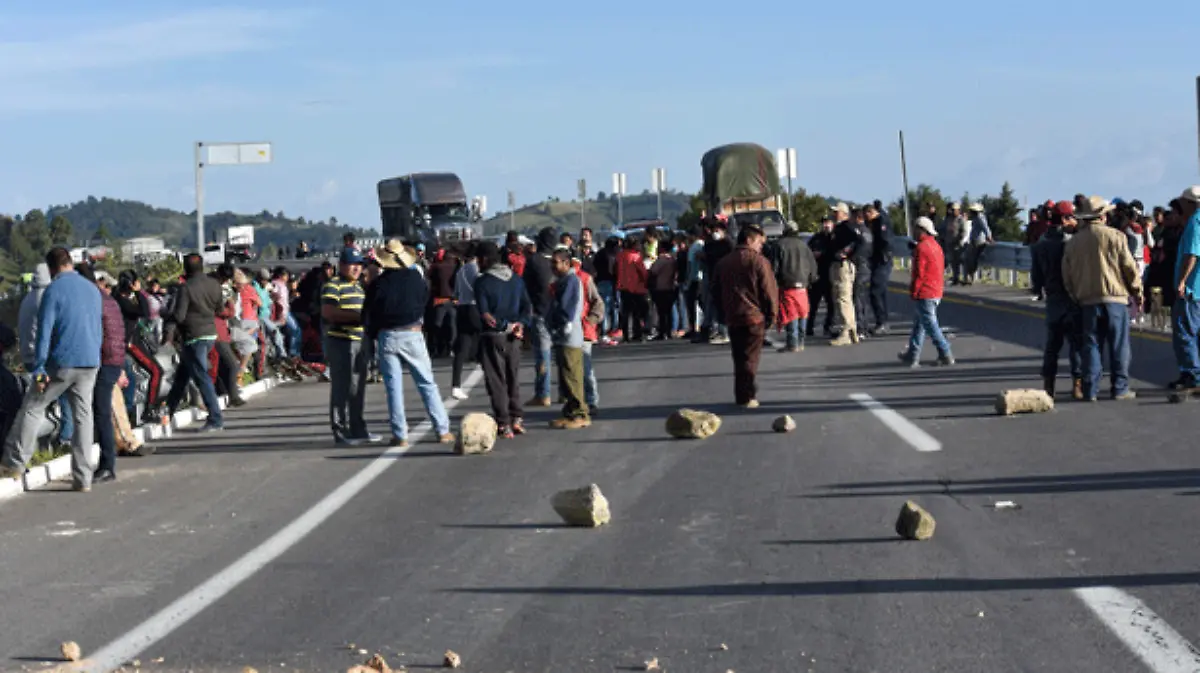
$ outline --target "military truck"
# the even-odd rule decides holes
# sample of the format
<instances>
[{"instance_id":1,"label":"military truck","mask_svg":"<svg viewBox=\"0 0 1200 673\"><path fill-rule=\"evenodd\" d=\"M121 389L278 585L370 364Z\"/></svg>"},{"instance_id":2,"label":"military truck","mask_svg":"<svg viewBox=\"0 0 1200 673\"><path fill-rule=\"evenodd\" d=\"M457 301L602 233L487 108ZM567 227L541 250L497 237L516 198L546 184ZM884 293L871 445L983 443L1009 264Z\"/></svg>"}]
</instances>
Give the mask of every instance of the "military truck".
<instances>
[{"instance_id":1,"label":"military truck","mask_svg":"<svg viewBox=\"0 0 1200 673\"><path fill-rule=\"evenodd\" d=\"M739 226L749 224L760 225L771 239L782 235L786 220L781 210L781 189L775 157L762 146L751 143L736 143L713 148L702 156L701 163L703 178L702 194L708 213L722 213L729 217L731 235L735 235Z\"/></svg>"},{"instance_id":2,"label":"military truck","mask_svg":"<svg viewBox=\"0 0 1200 673\"><path fill-rule=\"evenodd\" d=\"M481 238L483 229L478 223L482 216L480 207L468 201L462 182L456 174L427 172L412 174L380 181L377 186L382 220L382 232L385 238L397 238L409 245L423 244L432 250L463 241Z\"/></svg>"}]
</instances>

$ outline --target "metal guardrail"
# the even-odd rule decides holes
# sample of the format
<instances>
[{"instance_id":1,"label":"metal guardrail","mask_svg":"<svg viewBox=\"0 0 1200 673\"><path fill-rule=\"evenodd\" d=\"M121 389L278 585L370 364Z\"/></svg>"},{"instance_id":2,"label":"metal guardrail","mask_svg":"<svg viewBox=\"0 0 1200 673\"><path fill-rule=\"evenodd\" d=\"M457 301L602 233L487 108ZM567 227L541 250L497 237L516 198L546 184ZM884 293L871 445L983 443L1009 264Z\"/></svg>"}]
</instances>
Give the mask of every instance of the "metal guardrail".
<instances>
[{"instance_id":1,"label":"metal guardrail","mask_svg":"<svg viewBox=\"0 0 1200 673\"><path fill-rule=\"evenodd\" d=\"M1023 274L1028 274L1032 267L1032 258L1030 248L1024 245L1010 242L998 242L987 246L979 260L978 271L982 279L1007 286L1017 287L1022 285ZM911 247L913 240L906 236L895 235L892 239L892 251L897 267L907 270L911 265ZM811 238L812 234L806 233L801 235L804 240Z\"/></svg>"}]
</instances>

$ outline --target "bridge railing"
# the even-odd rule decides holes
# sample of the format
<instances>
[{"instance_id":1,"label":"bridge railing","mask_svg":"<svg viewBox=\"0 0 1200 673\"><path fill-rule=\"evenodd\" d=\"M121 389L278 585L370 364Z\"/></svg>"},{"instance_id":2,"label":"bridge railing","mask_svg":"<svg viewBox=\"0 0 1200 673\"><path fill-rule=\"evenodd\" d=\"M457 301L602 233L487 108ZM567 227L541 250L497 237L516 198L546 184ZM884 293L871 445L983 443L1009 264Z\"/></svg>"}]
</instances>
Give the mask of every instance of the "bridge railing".
<instances>
[{"instance_id":1,"label":"bridge railing","mask_svg":"<svg viewBox=\"0 0 1200 673\"><path fill-rule=\"evenodd\" d=\"M1029 275L1032 265L1032 259L1029 246L1007 242L999 242L987 246L979 260L978 274L981 280L1011 287L1030 287ZM892 240L892 250L896 266L907 271L911 266L911 239L905 236L894 236ZM801 235L806 241L812 234L805 233Z\"/></svg>"}]
</instances>

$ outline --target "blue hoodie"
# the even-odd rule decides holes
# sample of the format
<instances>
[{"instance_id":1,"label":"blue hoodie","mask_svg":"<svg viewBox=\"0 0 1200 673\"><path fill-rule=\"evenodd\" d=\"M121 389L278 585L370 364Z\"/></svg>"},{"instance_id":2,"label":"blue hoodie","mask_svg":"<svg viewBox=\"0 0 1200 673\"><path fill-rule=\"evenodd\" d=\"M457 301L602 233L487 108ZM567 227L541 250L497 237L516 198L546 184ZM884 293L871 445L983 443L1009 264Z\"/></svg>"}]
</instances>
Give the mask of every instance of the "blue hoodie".
<instances>
[{"instance_id":1,"label":"blue hoodie","mask_svg":"<svg viewBox=\"0 0 1200 673\"><path fill-rule=\"evenodd\" d=\"M101 293L95 284L74 271L64 271L59 273L43 294L38 316L37 343L33 374L40 374L65 368L96 368L100 366L103 337Z\"/></svg>"},{"instance_id":2,"label":"blue hoodie","mask_svg":"<svg viewBox=\"0 0 1200 673\"><path fill-rule=\"evenodd\" d=\"M556 280L553 286L553 298L547 318L547 326L551 332L553 345L573 348L582 348L584 341L582 321L583 311L583 301L582 284L573 268Z\"/></svg>"}]
</instances>

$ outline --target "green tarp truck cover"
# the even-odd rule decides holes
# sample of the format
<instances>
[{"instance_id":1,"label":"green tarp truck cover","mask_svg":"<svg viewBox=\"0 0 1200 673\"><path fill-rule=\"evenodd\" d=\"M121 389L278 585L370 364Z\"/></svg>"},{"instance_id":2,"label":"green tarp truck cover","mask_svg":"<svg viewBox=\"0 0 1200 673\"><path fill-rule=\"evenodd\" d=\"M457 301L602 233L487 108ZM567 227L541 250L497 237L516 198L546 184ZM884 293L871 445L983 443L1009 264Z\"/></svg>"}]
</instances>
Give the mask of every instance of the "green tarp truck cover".
<instances>
[{"instance_id":1,"label":"green tarp truck cover","mask_svg":"<svg viewBox=\"0 0 1200 673\"><path fill-rule=\"evenodd\" d=\"M709 151L702 157L701 164L703 175L703 195L708 203L722 203L731 199L760 199L779 193L779 176L774 156L766 149L754 143L737 143L718 147Z\"/></svg>"}]
</instances>

